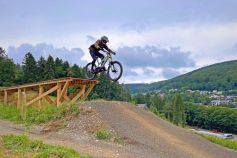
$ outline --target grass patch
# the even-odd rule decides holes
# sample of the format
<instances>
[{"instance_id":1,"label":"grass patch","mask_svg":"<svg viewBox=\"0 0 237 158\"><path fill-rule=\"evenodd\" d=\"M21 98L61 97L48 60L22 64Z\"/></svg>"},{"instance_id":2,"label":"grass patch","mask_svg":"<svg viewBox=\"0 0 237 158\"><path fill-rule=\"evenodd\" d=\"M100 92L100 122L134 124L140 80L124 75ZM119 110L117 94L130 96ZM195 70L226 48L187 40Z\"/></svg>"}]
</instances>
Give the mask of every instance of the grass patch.
<instances>
[{"instance_id":1,"label":"grass patch","mask_svg":"<svg viewBox=\"0 0 237 158\"><path fill-rule=\"evenodd\" d=\"M101 130L96 131L96 138L100 140L104 140L112 138L112 133L110 131L103 129L99 129Z\"/></svg>"},{"instance_id":2,"label":"grass patch","mask_svg":"<svg viewBox=\"0 0 237 158\"><path fill-rule=\"evenodd\" d=\"M72 149L63 147L61 146L54 146L45 144L40 140L30 140L28 136L23 135L19 135L19 136L10 134L12 135L7 135L0 137L0 157L9 158L15 158L19 157L30 158L34 157L35 158L47 158L51 157L58 158L92 158L89 156L84 156Z\"/></svg>"},{"instance_id":3,"label":"grass patch","mask_svg":"<svg viewBox=\"0 0 237 158\"><path fill-rule=\"evenodd\" d=\"M216 144L217 144L221 145L230 149L237 150L237 141L226 139L222 139L214 136L199 134L197 134L203 137Z\"/></svg>"},{"instance_id":4,"label":"grass patch","mask_svg":"<svg viewBox=\"0 0 237 158\"><path fill-rule=\"evenodd\" d=\"M80 112L79 105L77 104L67 104L61 105L57 107L53 106L46 106L40 110L37 109L33 107L29 107L26 111L26 117L23 119L22 119L20 111L15 105L6 104L0 103L0 119L4 119L12 121L18 123L22 123L28 125L36 125L47 122L51 120L63 119L67 116L75 116L79 114Z\"/></svg>"},{"instance_id":5,"label":"grass patch","mask_svg":"<svg viewBox=\"0 0 237 158\"><path fill-rule=\"evenodd\" d=\"M121 137L117 136L114 138L114 142L120 145L125 146L127 143L125 139Z\"/></svg>"}]
</instances>

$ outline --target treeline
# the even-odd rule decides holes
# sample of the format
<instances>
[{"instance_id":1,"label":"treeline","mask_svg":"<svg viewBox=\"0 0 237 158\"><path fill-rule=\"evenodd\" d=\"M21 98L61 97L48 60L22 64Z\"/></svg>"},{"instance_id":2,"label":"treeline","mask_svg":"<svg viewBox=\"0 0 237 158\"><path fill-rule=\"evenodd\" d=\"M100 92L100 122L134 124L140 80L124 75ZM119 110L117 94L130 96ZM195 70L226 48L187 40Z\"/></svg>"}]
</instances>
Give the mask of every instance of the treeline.
<instances>
[{"instance_id":1,"label":"treeline","mask_svg":"<svg viewBox=\"0 0 237 158\"><path fill-rule=\"evenodd\" d=\"M6 56L5 50L0 47L0 87L4 87L22 84L31 83L60 78L67 77L75 77L84 78L84 72L83 68L75 64L71 66L68 61L64 61L56 56L56 59L49 55L46 60L42 55L37 61L34 57L30 52L26 53L24 58L22 64L15 64L12 59ZM119 83L110 81L105 74L101 74L96 78L101 82L95 86L88 99L99 99L118 100L122 100L127 101L130 99L130 95L128 91L124 85L120 85ZM68 91L75 91L73 88Z\"/></svg>"},{"instance_id":2,"label":"treeline","mask_svg":"<svg viewBox=\"0 0 237 158\"><path fill-rule=\"evenodd\" d=\"M156 114L167 119L175 124L184 126L185 125L194 126L206 129L211 129L209 130L216 129L225 132L237 133L237 108L213 107L209 107L205 106L195 105L190 101L190 97L188 97L184 94L175 93L171 93L163 95L156 93L148 93L146 94L137 94L132 97L133 102L136 103L142 104L146 103L151 111Z\"/></svg>"},{"instance_id":3,"label":"treeline","mask_svg":"<svg viewBox=\"0 0 237 158\"><path fill-rule=\"evenodd\" d=\"M161 117L164 117L175 124L178 125L184 126L186 123L185 104L184 104L182 96L180 94L172 95L161 95L157 93L152 93L142 94L141 93L134 95L132 98L132 102L136 104L147 104L148 107L152 112Z\"/></svg>"},{"instance_id":4,"label":"treeline","mask_svg":"<svg viewBox=\"0 0 237 158\"><path fill-rule=\"evenodd\" d=\"M200 127L206 129L211 129L209 130L216 129L225 132L237 133L237 109L235 108L215 107L193 106L195 105L189 104L187 102L186 107L186 120L187 124L191 126L195 126Z\"/></svg>"}]
</instances>

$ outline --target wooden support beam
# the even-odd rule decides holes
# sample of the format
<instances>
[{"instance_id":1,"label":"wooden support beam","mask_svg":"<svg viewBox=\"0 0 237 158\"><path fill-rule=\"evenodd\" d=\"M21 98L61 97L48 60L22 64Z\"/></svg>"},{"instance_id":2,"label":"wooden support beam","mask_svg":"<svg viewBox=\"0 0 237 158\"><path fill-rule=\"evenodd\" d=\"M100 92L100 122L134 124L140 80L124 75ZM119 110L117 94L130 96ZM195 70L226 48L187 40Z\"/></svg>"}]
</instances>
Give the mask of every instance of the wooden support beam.
<instances>
[{"instance_id":1,"label":"wooden support beam","mask_svg":"<svg viewBox=\"0 0 237 158\"><path fill-rule=\"evenodd\" d=\"M39 95L38 96L42 95L44 91L44 89L42 85L39 85ZM38 103L38 107L41 108L42 106L42 99L39 99Z\"/></svg>"},{"instance_id":2,"label":"wooden support beam","mask_svg":"<svg viewBox=\"0 0 237 158\"><path fill-rule=\"evenodd\" d=\"M69 102L71 99L65 94L63 97L65 100Z\"/></svg>"},{"instance_id":3,"label":"wooden support beam","mask_svg":"<svg viewBox=\"0 0 237 158\"><path fill-rule=\"evenodd\" d=\"M58 85L57 85L55 86L47 91L48 92L45 92L36 98L27 103L26 106L28 106L42 98L55 91L56 89L57 91Z\"/></svg>"},{"instance_id":4,"label":"wooden support beam","mask_svg":"<svg viewBox=\"0 0 237 158\"><path fill-rule=\"evenodd\" d=\"M8 94L6 90L4 92L4 103L7 103L8 99Z\"/></svg>"},{"instance_id":5,"label":"wooden support beam","mask_svg":"<svg viewBox=\"0 0 237 158\"><path fill-rule=\"evenodd\" d=\"M22 103L22 96L21 89L19 87L18 92L17 105L18 109L21 105Z\"/></svg>"},{"instance_id":6,"label":"wooden support beam","mask_svg":"<svg viewBox=\"0 0 237 158\"><path fill-rule=\"evenodd\" d=\"M86 85L82 85L80 90L79 91L71 101L70 103L74 103L84 94Z\"/></svg>"},{"instance_id":7,"label":"wooden support beam","mask_svg":"<svg viewBox=\"0 0 237 158\"><path fill-rule=\"evenodd\" d=\"M59 101L63 100L62 99L63 96L65 99L65 95L67 95L67 93L66 93L69 86L69 83L71 82L67 81L64 86L59 96Z\"/></svg>"},{"instance_id":8,"label":"wooden support beam","mask_svg":"<svg viewBox=\"0 0 237 158\"><path fill-rule=\"evenodd\" d=\"M26 104L27 100L26 91L25 88L22 93L22 101L20 109L21 113L21 116L24 121L26 118L27 109Z\"/></svg>"},{"instance_id":9,"label":"wooden support beam","mask_svg":"<svg viewBox=\"0 0 237 158\"><path fill-rule=\"evenodd\" d=\"M56 105L59 106L61 102L60 99L60 97L62 89L62 84L58 82L57 85L58 86L57 91L57 99L56 97L57 100Z\"/></svg>"},{"instance_id":10,"label":"wooden support beam","mask_svg":"<svg viewBox=\"0 0 237 158\"><path fill-rule=\"evenodd\" d=\"M95 85L93 82L91 85L90 83L90 85L86 92L81 99L84 100L85 100L92 90Z\"/></svg>"},{"instance_id":11,"label":"wooden support beam","mask_svg":"<svg viewBox=\"0 0 237 158\"><path fill-rule=\"evenodd\" d=\"M44 97L50 104L55 105L54 101L47 95Z\"/></svg>"}]
</instances>

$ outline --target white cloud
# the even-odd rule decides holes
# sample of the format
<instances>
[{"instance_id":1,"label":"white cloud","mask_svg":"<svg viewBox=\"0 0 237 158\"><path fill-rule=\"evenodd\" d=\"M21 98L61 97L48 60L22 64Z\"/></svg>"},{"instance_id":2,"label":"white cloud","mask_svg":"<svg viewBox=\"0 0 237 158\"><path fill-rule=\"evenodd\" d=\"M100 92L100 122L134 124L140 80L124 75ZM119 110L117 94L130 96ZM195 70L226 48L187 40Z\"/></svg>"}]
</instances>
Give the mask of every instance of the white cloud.
<instances>
[{"instance_id":1,"label":"white cloud","mask_svg":"<svg viewBox=\"0 0 237 158\"><path fill-rule=\"evenodd\" d=\"M66 47L70 52L72 48L81 48L84 54L82 52L82 60L91 61L91 58L88 52L89 45L92 44L94 39L99 38L103 35L107 35L110 39L109 47L110 47L114 50L120 50L117 48L128 47L132 47L136 46L143 47L147 45L153 45L168 50L172 47L179 47L181 52L190 52L190 59L195 60L196 66L177 68L174 70L182 74L194 69L204 66L223 61L237 59L236 42L237 44L237 22L233 22L231 23L226 23L204 24L198 23L194 24L178 24L166 26L149 26L149 28L142 31L137 31L137 29L141 27L138 25L134 25L134 30L132 29L133 25L128 25L129 29L122 29L116 26L111 26L111 29L104 30L98 28L94 31L75 32L65 35L58 34L58 36L42 35L18 37L11 39L4 39L1 43L3 47L7 48L8 46L14 44L17 48L23 43L30 43L34 45L44 42L53 44L57 48ZM129 67L124 68L132 72L133 76L124 76L123 82L145 82L156 81L166 79L160 71L151 76L147 76L142 73L137 75L136 71ZM118 55L113 58L116 60L125 60L129 57L123 54L123 58L119 58L121 52L117 52ZM152 51L151 56L155 58L160 56ZM170 62L169 57L163 62ZM150 66L149 64L144 66Z\"/></svg>"}]
</instances>

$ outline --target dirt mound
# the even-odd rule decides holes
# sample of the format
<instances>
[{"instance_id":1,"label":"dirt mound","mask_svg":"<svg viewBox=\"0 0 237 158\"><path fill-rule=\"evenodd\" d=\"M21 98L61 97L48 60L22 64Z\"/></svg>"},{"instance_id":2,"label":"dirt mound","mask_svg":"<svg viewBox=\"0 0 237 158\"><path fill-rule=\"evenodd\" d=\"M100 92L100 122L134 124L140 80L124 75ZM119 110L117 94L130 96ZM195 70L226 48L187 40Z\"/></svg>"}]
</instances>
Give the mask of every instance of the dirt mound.
<instances>
[{"instance_id":1,"label":"dirt mound","mask_svg":"<svg viewBox=\"0 0 237 158\"><path fill-rule=\"evenodd\" d=\"M128 103L120 102L92 101L94 102L87 102L81 105L81 112L79 116L65 121L64 128L53 130L47 133L37 132L42 130L42 127L37 127L29 131L2 121L0 121L0 134L12 133L28 133L30 136L43 139L46 143L63 145L72 147L80 152L84 154L89 154L96 157L112 157L133 158L133 157L144 158L221 158L225 157L232 158L237 158L237 152L225 148L211 143L205 139L194 134L189 131L173 125L172 124L160 119L151 113L143 110ZM95 136L96 131L100 129L106 129L112 133L113 135L112 139L106 140L97 140ZM117 138L124 143L120 144L116 139Z\"/></svg>"}]
</instances>

